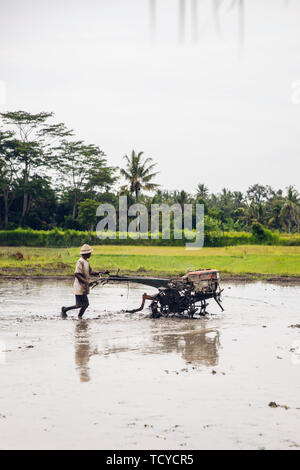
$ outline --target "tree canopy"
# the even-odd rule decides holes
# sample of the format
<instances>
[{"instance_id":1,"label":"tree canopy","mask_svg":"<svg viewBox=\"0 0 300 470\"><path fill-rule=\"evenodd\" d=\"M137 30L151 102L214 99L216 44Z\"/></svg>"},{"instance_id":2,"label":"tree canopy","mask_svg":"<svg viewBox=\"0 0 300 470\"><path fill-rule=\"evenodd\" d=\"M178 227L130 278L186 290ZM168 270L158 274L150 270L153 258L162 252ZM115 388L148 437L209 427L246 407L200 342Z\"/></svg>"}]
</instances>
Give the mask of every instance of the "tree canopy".
<instances>
[{"instance_id":1,"label":"tree canopy","mask_svg":"<svg viewBox=\"0 0 300 470\"><path fill-rule=\"evenodd\" d=\"M107 156L97 145L75 138L73 130L69 130L65 123L57 123L52 112L31 113L24 111L0 113L0 229L12 229L20 226L38 229L50 229L55 227L91 230L96 225L95 210L101 202L112 203L118 211L118 195L127 194L129 204L140 202L146 205L150 214L151 204L180 204L182 208L185 204L200 203L204 205L206 226L209 230L242 231L261 230L261 226L274 230L286 232L299 232L300 224L300 196L297 188L292 186L277 190L268 185L251 184L246 192L232 191L228 188L223 188L219 193L212 193L202 180L191 194L180 188L167 190L157 184L156 179L159 172L157 163L152 158L134 150L124 156L124 167L118 169L110 164Z\"/></svg>"}]
</instances>

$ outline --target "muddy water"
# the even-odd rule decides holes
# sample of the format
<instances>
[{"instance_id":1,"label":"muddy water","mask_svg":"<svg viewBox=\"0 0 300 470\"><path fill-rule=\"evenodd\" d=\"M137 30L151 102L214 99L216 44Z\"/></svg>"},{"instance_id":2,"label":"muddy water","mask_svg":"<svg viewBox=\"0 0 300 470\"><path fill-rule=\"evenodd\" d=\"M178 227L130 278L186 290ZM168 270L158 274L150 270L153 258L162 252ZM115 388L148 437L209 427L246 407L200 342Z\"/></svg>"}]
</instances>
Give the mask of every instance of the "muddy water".
<instances>
[{"instance_id":1,"label":"muddy water","mask_svg":"<svg viewBox=\"0 0 300 470\"><path fill-rule=\"evenodd\" d=\"M145 286L107 286L95 289L90 296L90 305L85 320L78 321L74 315L62 321L58 315L61 306L74 303L69 282L45 282L18 281L0 284L0 449L118 448L123 449L206 449L223 448L246 449L296 448L300 446L300 328L289 327L300 322L300 288L258 283L240 285L225 284L223 313L211 301L208 318L199 320L151 319L149 313L125 314L120 310L139 306ZM272 408L267 405L272 401L290 408Z\"/></svg>"}]
</instances>

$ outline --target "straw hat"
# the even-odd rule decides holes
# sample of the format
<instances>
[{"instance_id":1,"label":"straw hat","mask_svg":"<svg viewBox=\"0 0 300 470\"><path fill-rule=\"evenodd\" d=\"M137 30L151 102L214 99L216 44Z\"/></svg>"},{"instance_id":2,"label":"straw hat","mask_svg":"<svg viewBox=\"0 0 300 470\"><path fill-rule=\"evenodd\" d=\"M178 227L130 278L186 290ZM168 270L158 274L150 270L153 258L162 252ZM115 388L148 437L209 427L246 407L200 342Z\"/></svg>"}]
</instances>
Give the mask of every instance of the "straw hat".
<instances>
[{"instance_id":1,"label":"straw hat","mask_svg":"<svg viewBox=\"0 0 300 470\"><path fill-rule=\"evenodd\" d=\"M94 251L90 245L86 244L84 244L81 248L80 253L81 255L85 254L89 254L93 252Z\"/></svg>"}]
</instances>

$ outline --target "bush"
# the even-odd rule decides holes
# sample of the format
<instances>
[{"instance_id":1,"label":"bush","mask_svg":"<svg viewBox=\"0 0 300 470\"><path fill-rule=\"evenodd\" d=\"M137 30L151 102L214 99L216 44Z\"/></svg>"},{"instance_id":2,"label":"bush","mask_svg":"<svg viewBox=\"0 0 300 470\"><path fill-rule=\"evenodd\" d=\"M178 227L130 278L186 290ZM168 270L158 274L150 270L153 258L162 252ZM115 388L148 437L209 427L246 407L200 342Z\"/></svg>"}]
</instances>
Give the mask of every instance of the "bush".
<instances>
[{"instance_id":1,"label":"bush","mask_svg":"<svg viewBox=\"0 0 300 470\"><path fill-rule=\"evenodd\" d=\"M255 222L252 226L252 235L254 242L258 244L277 245L279 244L279 238L278 234L274 233L273 234L270 230L263 228L262 224Z\"/></svg>"}]
</instances>

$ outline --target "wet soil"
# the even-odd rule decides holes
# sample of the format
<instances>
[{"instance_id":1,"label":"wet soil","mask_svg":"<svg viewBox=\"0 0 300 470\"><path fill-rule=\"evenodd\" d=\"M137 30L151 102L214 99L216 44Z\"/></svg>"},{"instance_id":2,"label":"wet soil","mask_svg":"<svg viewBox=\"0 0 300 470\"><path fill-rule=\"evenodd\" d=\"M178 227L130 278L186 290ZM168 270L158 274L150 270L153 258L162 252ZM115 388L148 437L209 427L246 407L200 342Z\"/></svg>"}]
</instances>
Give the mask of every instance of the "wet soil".
<instances>
[{"instance_id":1,"label":"wet soil","mask_svg":"<svg viewBox=\"0 0 300 470\"><path fill-rule=\"evenodd\" d=\"M300 323L300 287L259 282L247 283L224 282L223 311L211 300L207 318L198 320L170 319L150 319L148 310L134 314L126 314L121 310L139 306L143 292L152 293L153 289L140 285L107 285L93 290L90 296L90 306L83 320L77 320L74 310L66 321L59 318L60 306L73 304L71 280L6 280L0 282L0 442L0 449L216 449L297 449L300 444L300 328L289 328Z\"/></svg>"}]
</instances>

